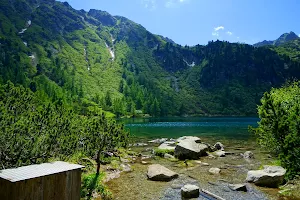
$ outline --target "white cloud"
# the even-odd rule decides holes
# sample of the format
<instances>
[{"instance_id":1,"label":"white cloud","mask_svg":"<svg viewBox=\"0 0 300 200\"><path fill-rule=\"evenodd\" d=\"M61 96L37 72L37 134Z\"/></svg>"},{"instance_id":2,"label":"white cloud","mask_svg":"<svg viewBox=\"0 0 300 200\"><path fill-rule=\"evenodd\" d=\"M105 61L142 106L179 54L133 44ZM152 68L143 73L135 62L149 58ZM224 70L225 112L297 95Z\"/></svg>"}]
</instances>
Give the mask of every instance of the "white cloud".
<instances>
[{"instance_id":1,"label":"white cloud","mask_svg":"<svg viewBox=\"0 0 300 200\"><path fill-rule=\"evenodd\" d=\"M222 26L218 26L220 27L215 27L214 30L216 31L222 30L226 29Z\"/></svg>"},{"instance_id":2,"label":"white cloud","mask_svg":"<svg viewBox=\"0 0 300 200\"><path fill-rule=\"evenodd\" d=\"M150 10L155 10L159 4L160 5L162 1L162 3L166 8L170 8L178 5L180 4L187 3L191 0L140 0L141 4L146 8Z\"/></svg>"},{"instance_id":3,"label":"white cloud","mask_svg":"<svg viewBox=\"0 0 300 200\"><path fill-rule=\"evenodd\" d=\"M165 2L165 7L169 8L179 4L182 3L188 2L190 0L164 0Z\"/></svg>"},{"instance_id":4,"label":"white cloud","mask_svg":"<svg viewBox=\"0 0 300 200\"><path fill-rule=\"evenodd\" d=\"M173 6L174 4L173 0L167 0L165 3L165 7L169 8Z\"/></svg>"},{"instance_id":5,"label":"white cloud","mask_svg":"<svg viewBox=\"0 0 300 200\"><path fill-rule=\"evenodd\" d=\"M227 31L226 34L230 36L234 34L233 33L229 31Z\"/></svg>"},{"instance_id":6,"label":"white cloud","mask_svg":"<svg viewBox=\"0 0 300 200\"><path fill-rule=\"evenodd\" d=\"M217 26L219 27L215 27L213 33L212 31L212 36L219 37L219 32L225 29L225 27L223 26Z\"/></svg>"},{"instance_id":7,"label":"white cloud","mask_svg":"<svg viewBox=\"0 0 300 200\"><path fill-rule=\"evenodd\" d=\"M219 33L217 32L212 32L212 36L214 36L218 37L219 35Z\"/></svg>"},{"instance_id":8,"label":"white cloud","mask_svg":"<svg viewBox=\"0 0 300 200\"><path fill-rule=\"evenodd\" d=\"M156 8L156 0L141 0L141 4L146 8L150 10L155 10Z\"/></svg>"},{"instance_id":9,"label":"white cloud","mask_svg":"<svg viewBox=\"0 0 300 200\"><path fill-rule=\"evenodd\" d=\"M298 36L300 37L300 33Z\"/></svg>"}]
</instances>

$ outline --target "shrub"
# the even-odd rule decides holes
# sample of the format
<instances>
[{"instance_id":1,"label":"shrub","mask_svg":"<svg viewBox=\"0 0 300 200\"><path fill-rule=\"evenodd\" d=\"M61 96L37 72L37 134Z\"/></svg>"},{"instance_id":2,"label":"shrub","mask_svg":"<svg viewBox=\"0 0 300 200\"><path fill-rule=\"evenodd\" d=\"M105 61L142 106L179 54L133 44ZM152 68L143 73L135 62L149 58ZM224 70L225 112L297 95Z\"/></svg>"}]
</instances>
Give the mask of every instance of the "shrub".
<instances>
[{"instance_id":1,"label":"shrub","mask_svg":"<svg viewBox=\"0 0 300 200\"><path fill-rule=\"evenodd\" d=\"M112 199L112 195L111 193L101 182L105 175L102 173L98 174L95 173L91 174L84 174L82 177L81 194L81 198L86 199L90 199L92 198L92 194L96 192L97 193L99 193L103 199Z\"/></svg>"},{"instance_id":2,"label":"shrub","mask_svg":"<svg viewBox=\"0 0 300 200\"><path fill-rule=\"evenodd\" d=\"M261 101L262 105L258 106L258 113L261 120L259 124L258 128L251 128L251 130L255 132L258 137L259 144L276 154L281 162L281 165L287 169L287 178L290 179L295 177L300 171L300 93L299 82L295 82L278 89L273 89L269 92L265 93Z\"/></svg>"},{"instance_id":3,"label":"shrub","mask_svg":"<svg viewBox=\"0 0 300 200\"><path fill-rule=\"evenodd\" d=\"M173 155L174 155L174 150L168 149L160 149L156 148L154 151L156 156L163 157L165 156L163 155L167 153Z\"/></svg>"}]
</instances>

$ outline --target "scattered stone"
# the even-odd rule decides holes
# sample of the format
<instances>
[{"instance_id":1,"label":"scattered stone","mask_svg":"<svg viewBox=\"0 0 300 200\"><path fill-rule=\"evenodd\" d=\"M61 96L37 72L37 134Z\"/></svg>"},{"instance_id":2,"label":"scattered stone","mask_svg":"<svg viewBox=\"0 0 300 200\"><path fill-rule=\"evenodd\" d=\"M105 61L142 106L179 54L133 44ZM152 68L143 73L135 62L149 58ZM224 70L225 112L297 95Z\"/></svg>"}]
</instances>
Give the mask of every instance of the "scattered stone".
<instances>
[{"instance_id":1,"label":"scattered stone","mask_svg":"<svg viewBox=\"0 0 300 200\"><path fill-rule=\"evenodd\" d=\"M279 186L283 182L285 173L286 173L286 169L283 168L279 166L269 166L265 165L263 170L256 170L248 171L246 181L251 182L252 182L256 185L264 187L270 187L275 188Z\"/></svg>"},{"instance_id":2,"label":"scattered stone","mask_svg":"<svg viewBox=\"0 0 300 200\"><path fill-rule=\"evenodd\" d=\"M242 191L247 192L247 189L246 184L230 184L229 187L231 190L236 191Z\"/></svg>"},{"instance_id":3,"label":"scattered stone","mask_svg":"<svg viewBox=\"0 0 300 200\"><path fill-rule=\"evenodd\" d=\"M201 165L205 166L209 166L211 164L205 163L201 163Z\"/></svg>"},{"instance_id":4,"label":"scattered stone","mask_svg":"<svg viewBox=\"0 0 300 200\"><path fill-rule=\"evenodd\" d=\"M126 164L121 164L120 166L122 170L122 171L127 172L128 172L132 171L131 166L132 165Z\"/></svg>"},{"instance_id":5,"label":"scattered stone","mask_svg":"<svg viewBox=\"0 0 300 200\"><path fill-rule=\"evenodd\" d=\"M122 158L119 160L123 163L128 163L131 162L127 159Z\"/></svg>"},{"instance_id":6,"label":"scattered stone","mask_svg":"<svg viewBox=\"0 0 300 200\"><path fill-rule=\"evenodd\" d=\"M213 153L215 154L215 155L219 157L225 157L226 154L225 151L219 150Z\"/></svg>"},{"instance_id":7,"label":"scattered stone","mask_svg":"<svg viewBox=\"0 0 300 200\"><path fill-rule=\"evenodd\" d=\"M223 152L224 148L224 145L222 143L218 142L213 146L218 150L222 150Z\"/></svg>"},{"instance_id":8,"label":"scattered stone","mask_svg":"<svg viewBox=\"0 0 300 200\"><path fill-rule=\"evenodd\" d=\"M213 159L217 158L213 155L214 154L209 153L208 154L208 158Z\"/></svg>"},{"instance_id":9,"label":"scattered stone","mask_svg":"<svg viewBox=\"0 0 300 200\"><path fill-rule=\"evenodd\" d=\"M172 171L161 165L157 164L153 164L148 167L147 177L151 180L156 181L169 181L173 179L178 177L178 174Z\"/></svg>"},{"instance_id":10,"label":"scattered stone","mask_svg":"<svg viewBox=\"0 0 300 200\"><path fill-rule=\"evenodd\" d=\"M113 179L119 178L120 177L121 171L117 170L113 170L115 171L108 172L105 177L104 182L104 183L108 182Z\"/></svg>"},{"instance_id":11,"label":"scattered stone","mask_svg":"<svg viewBox=\"0 0 300 200\"><path fill-rule=\"evenodd\" d=\"M175 157L173 155L166 153L164 154L164 158L169 159L175 159Z\"/></svg>"},{"instance_id":12,"label":"scattered stone","mask_svg":"<svg viewBox=\"0 0 300 200\"><path fill-rule=\"evenodd\" d=\"M243 158L246 159L254 159L254 155L251 151L247 151L243 154Z\"/></svg>"},{"instance_id":13,"label":"scattered stone","mask_svg":"<svg viewBox=\"0 0 300 200\"><path fill-rule=\"evenodd\" d=\"M180 142L186 140L190 140L196 142L197 143L201 143L201 139L199 137L191 136L184 136L179 138L175 141Z\"/></svg>"},{"instance_id":14,"label":"scattered stone","mask_svg":"<svg viewBox=\"0 0 300 200\"><path fill-rule=\"evenodd\" d=\"M175 142L165 142L161 144L158 148L158 149L163 150L175 150Z\"/></svg>"},{"instance_id":15,"label":"scattered stone","mask_svg":"<svg viewBox=\"0 0 300 200\"><path fill-rule=\"evenodd\" d=\"M145 165L148 164L146 161L141 161L141 164Z\"/></svg>"},{"instance_id":16,"label":"scattered stone","mask_svg":"<svg viewBox=\"0 0 300 200\"><path fill-rule=\"evenodd\" d=\"M205 143L203 144L206 144L208 147L209 152L215 152L217 149L213 146L209 145L211 144Z\"/></svg>"},{"instance_id":17,"label":"scattered stone","mask_svg":"<svg viewBox=\"0 0 300 200\"><path fill-rule=\"evenodd\" d=\"M182 197L187 198L198 198L200 194L199 187L195 185L187 184L185 185L181 188L181 193Z\"/></svg>"},{"instance_id":18,"label":"scattered stone","mask_svg":"<svg viewBox=\"0 0 300 200\"><path fill-rule=\"evenodd\" d=\"M197 164L202 164L202 162L198 160L193 161Z\"/></svg>"},{"instance_id":19,"label":"scattered stone","mask_svg":"<svg viewBox=\"0 0 300 200\"><path fill-rule=\"evenodd\" d=\"M160 144L165 142L169 139L167 138L160 138L162 139L157 139L149 141L149 143L155 143Z\"/></svg>"},{"instance_id":20,"label":"scattered stone","mask_svg":"<svg viewBox=\"0 0 300 200\"><path fill-rule=\"evenodd\" d=\"M172 184L171 187L173 189L181 189L181 185L179 184Z\"/></svg>"},{"instance_id":21,"label":"scattered stone","mask_svg":"<svg viewBox=\"0 0 300 200\"><path fill-rule=\"evenodd\" d=\"M134 144L133 145L133 146L138 147L148 146L148 144L144 143L136 143Z\"/></svg>"},{"instance_id":22,"label":"scattered stone","mask_svg":"<svg viewBox=\"0 0 300 200\"><path fill-rule=\"evenodd\" d=\"M209 173L214 174L214 175L219 174L221 170L218 168L210 168L209 171Z\"/></svg>"},{"instance_id":23,"label":"scattered stone","mask_svg":"<svg viewBox=\"0 0 300 200\"><path fill-rule=\"evenodd\" d=\"M149 155L142 155L141 159L142 161L147 160L149 160L153 158Z\"/></svg>"},{"instance_id":24,"label":"scattered stone","mask_svg":"<svg viewBox=\"0 0 300 200\"><path fill-rule=\"evenodd\" d=\"M207 155L208 147L207 145L203 144L196 143L194 140L190 140L186 139L185 140L181 140L177 145L175 149L175 156L179 158L180 159L197 159L201 156L205 156Z\"/></svg>"}]
</instances>

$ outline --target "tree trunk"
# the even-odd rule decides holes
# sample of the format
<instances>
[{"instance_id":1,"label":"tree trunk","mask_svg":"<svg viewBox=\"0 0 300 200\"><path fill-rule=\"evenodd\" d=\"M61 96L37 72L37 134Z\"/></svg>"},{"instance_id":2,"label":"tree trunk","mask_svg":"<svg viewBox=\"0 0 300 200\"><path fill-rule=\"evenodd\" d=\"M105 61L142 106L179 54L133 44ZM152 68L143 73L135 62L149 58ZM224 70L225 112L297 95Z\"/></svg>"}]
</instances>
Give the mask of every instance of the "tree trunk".
<instances>
[{"instance_id":1,"label":"tree trunk","mask_svg":"<svg viewBox=\"0 0 300 200\"><path fill-rule=\"evenodd\" d=\"M100 171L100 149L97 154L96 163L97 161L97 167L96 174L99 175Z\"/></svg>"}]
</instances>

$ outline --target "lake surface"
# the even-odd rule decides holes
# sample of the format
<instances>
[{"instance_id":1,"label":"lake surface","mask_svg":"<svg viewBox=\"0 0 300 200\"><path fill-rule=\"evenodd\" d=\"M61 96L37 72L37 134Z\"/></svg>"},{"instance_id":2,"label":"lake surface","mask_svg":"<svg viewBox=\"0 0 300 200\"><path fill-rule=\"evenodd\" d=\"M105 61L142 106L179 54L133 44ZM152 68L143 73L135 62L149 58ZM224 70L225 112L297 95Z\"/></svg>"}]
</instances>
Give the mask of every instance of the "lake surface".
<instances>
[{"instance_id":1,"label":"lake surface","mask_svg":"<svg viewBox=\"0 0 300 200\"><path fill-rule=\"evenodd\" d=\"M238 117L210 117L184 118L174 117L172 118L158 118L136 119L128 119L122 120L126 127L134 138L145 138L149 139L154 138L160 138L164 137L169 138L176 138L187 135L190 136L197 136L206 138L223 139L228 140L232 139L239 140L246 140L253 137L248 131L248 126L257 127L258 118Z\"/></svg>"}]
</instances>

